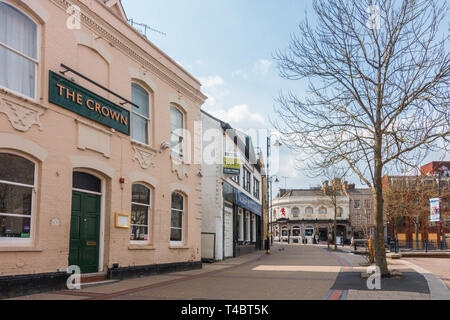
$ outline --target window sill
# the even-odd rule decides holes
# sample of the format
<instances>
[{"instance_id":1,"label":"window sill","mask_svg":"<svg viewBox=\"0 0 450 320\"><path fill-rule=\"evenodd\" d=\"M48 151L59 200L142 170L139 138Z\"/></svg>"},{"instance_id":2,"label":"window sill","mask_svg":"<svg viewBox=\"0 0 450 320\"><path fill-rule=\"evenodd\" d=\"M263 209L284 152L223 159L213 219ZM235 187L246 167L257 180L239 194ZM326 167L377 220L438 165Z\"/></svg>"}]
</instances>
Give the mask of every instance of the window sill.
<instances>
[{"instance_id":1,"label":"window sill","mask_svg":"<svg viewBox=\"0 0 450 320\"><path fill-rule=\"evenodd\" d=\"M43 250L42 248L30 247L10 246L6 247L1 247L0 245L0 252L43 252Z\"/></svg>"},{"instance_id":2,"label":"window sill","mask_svg":"<svg viewBox=\"0 0 450 320\"><path fill-rule=\"evenodd\" d=\"M130 245L128 246L128 250L156 250L156 248L152 246L148 245L139 245L135 244L137 245Z\"/></svg>"},{"instance_id":3,"label":"window sill","mask_svg":"<svg viewBox=\"0 0 450 320\"><path fill-rule=\"evenodd\" d=\"M148 150L152 152L157 153L160 151L154 148L149 145L145 144L144 143L133 140L131 140L131 144L144 149Z\"/></svg>"},{"instance_id":4,"label":"window sill","mask_svg":"<svg viewBox=\"0 0 450 320\"><path fill-rule=\"evenodd\" d=\"M170 244L169 249L190 249L190 247L185 245L171 245Z\"/></svg>"}]
</instances>

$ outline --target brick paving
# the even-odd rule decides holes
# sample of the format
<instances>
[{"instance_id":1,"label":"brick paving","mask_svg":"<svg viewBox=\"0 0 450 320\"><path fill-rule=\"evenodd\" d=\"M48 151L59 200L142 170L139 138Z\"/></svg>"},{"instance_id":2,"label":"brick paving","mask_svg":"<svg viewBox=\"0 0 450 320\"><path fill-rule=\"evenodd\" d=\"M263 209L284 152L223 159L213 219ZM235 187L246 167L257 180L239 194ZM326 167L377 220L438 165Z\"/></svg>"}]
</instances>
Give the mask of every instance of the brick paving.
<instances>
[{"instance_id":1,"label":"brick paving","mask_svg":"<svg viewBox=\"0 0 450 320\"><path fill-rule=\"evenodd\" d=\"M109 284L73 291L67 290L45 294L16 298L20 300L206 300L210 299L219 300L372 300L430 300L430 292L426 279L408 265L404 265L394 260L390 261L390 269L401 270L404 276L400 279L381 279L382 290L372 291L367 288L366 281L361 278L361 273L366 271L366 267L360 266L366 261L362 256L343 251L332 251L323 246L289 245L274 245L269 256L260 252L212 264L204 264L202 269L131 279ZM438 263L436 267L442 270Z\"/></svg>"}]
</instances>

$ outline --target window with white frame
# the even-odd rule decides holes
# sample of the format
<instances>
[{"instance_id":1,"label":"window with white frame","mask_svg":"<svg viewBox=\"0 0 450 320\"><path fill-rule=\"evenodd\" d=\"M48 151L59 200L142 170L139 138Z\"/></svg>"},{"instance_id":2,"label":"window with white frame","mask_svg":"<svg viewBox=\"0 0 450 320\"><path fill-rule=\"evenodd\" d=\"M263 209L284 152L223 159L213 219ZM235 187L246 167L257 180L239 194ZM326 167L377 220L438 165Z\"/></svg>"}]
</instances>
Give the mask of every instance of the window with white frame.
<instances>
[{"instance_id":1,"label":"window with white frame","mask_svg":"<svg viewBox=\"0 0 450 320\"><path fill-rule=\"evenodd\" d=\"M36 99L36 95L38 62L38 27L32 20L23 13L10 5L0 1L0 86L27 97Z\"/></svg>"},{"instance_id":2,"label":"window with white frame","mask_svg":"<svg viewBox=\"0 0 450 320\"><path fill-rule=\"evenodd\" d=\"M361 207L361 205L360 200L354 200L354 208L356 209L360 209Z\"/></svg>"},{"instance_id":3,"label":"window with white frame","mask_svg":"<svg viewBox=\"0 0 450 320\"><path fill-rule=\"evenodd\" d=\"M298 218L299 216L299 209L295 207L295 208L292 209L292 212L293 218Z\"/></svg>"},{"instance_id":4,"label":"window with white frame","mask_svg":"<svg viewBox=\"0 0 450 320\"><path fill-rule=\"evenodd\" d=\"M176 107L172 105L170 109L171 129L171 143L172 155L174 158L183 159L183 154L184 132L184 116L182 112Z\"/></svg>"},{"instance_id":5,"label":"window with white frame","mask_svg":"<svg viewBox=\"0 0 450 320\"><path fill-rule=\"evenodd\" d=\"M327 209L325 207L321 207L319 210L319 214L322 215L326 215L327 213Z\"/></svg>"},{"instance_id":6,"label":"window with white frame","mask_svg":"<svg viewBox=\"0 0 450 320\"><path fill-rule=\"evenodd\" d=\"M150 238L149 230L150 226L151 198L151 193L150 189L142 185L138 184L133 184L132 187L131 217L131 231L130 240L133 242L148 242Z\"/></svg>"},{"instance_id":7,"label":"window with white frame","mask_svg":"<svg viewBox=\"0 0 450 320\"><path fill-rule=\"evenodd\" d=\"M149 138L150 116L150 101L151 101L149 93L141 86L135 83L132 83L132 102L139 107L133 105L132 110L132 140L148 145L150 140Z\"/></svg>"},{"instance_id":8,"label":"window with white frame","mask_svg":"<svg viewBox=\"0 0 450 320\"><path fill-rule=\"evenodd\" d=\"M343 213L343 208L339 207L337 209L337 217L342 217Z\"/></svg>"},{"instance_id":9,"label":"window with white frame","mask_svg":"<svg viewBox=\"0 0 450 320\"><path fill-rule=\"evenodd\" d=\"M243 174L243 185L244 189L248 192L251 192L251 175L250 171L245 168L244 167Z\"/></svg>"},{"instance_id":10,"label":"window with white frame","mask_svg":"<svg viewBox=\"0 0 450 320\"><path fill-rule=\"evenodd\" d=\"M171 223L170 242L183 242L183 231L184 209L184 196L177 192L173 192L171 202Z\"/></svg>"},{"instance_id":11,"label":"window with white frame","mask_svg":"<svg viewBox=\"0 0 450 320\"><path fill-rule=\"evenodd\" d=\"M253 193L254 197L258 199L259 201L260 197L260 184L259 179L258 181L255 177L253 180Z\"/></svg>"},{"instance_id":12,"label":"window with white frame","mask_svg":"<svg viewBox=\"0 0 450 320\"><path fill-rule=\"evenodd\" d=\"M35 172L36 168L33 162L17 155L6 153L0 153L0 241L30 241L32 237L33 211L34 196L36 192Z\"/></svg>"}]
</instances>

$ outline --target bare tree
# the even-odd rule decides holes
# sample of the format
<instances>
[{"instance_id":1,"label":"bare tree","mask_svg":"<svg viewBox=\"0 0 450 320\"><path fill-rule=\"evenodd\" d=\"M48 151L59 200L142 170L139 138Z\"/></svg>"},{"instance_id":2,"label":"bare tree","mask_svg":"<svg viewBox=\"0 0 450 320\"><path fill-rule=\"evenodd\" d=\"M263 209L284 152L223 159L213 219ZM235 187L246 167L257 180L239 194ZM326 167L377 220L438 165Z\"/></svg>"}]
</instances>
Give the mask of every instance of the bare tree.
<instances>
[{"instance_id":1,"label":"bare tree","mask_svg":"<svg viewBox=\"0 0 450 320\"><path fill-rule=\"evenodd\" d=\"M300 99L294 92L280 93L275 109L280 119L273 124L283 136L284 143L294 151L308 154L308 167L319 175L328 167L337 166L349 168L373 191L376 217L375 248L376 262L384 276L389 276L384 245L383 198L382 176L389 167L400 164L404 166L417 165L432 151L448 149L450 134L449 88L450 60L446 47L449 41L448 33L442 36L439 28L449 9L444 0L315 0L313 6L317 19L313 25L307 19L299 25L299 34L293 34L287 51L277 51L276 56L281 77L290 80L308 79L310 94Z\"/></svg>"},{"instance_id":2,"label":"bare tree","mask_svg":"<svg viewBox=\"0 0 450 320\"><path fill-rule=\"evenodd\" d=\"M324 171L326 177L331 181L331 185L328 184L328 181L325 181L322 187L323 194L328 197L329 201L333 207L334 211L334 225L333 229L334 243L334 250L337 250L337 228L338 206L340 197L345 196L345 191L342 186L342 182L344 182L345 177L345 173L340 170L336 168L331 167Z\"/></svg>"}]
</instances>

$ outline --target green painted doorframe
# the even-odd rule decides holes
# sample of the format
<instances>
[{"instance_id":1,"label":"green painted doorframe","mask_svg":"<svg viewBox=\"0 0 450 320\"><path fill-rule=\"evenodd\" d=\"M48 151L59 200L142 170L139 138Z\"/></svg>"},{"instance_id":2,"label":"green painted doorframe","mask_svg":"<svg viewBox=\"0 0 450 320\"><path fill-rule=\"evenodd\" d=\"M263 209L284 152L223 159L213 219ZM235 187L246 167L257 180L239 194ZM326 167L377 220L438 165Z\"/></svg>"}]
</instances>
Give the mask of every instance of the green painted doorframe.
<instances>
[{"instance_id":1,"label":"green painted doorframe","mask_svg":"<svg viewBox=\"0 0 450 320\"><path fill-rule=\"evenodd\" d=\"M71 222L70 233L69 266L76 265L80 267L82 273L93 273L98 272L99 266L100 232L100 220L101 196L77 191L72 191L72 198Z\"/></svg>"}]
</instances>

